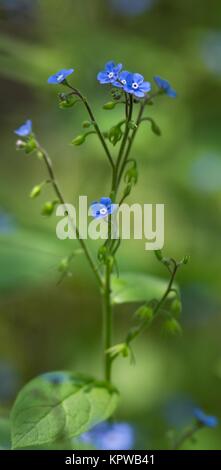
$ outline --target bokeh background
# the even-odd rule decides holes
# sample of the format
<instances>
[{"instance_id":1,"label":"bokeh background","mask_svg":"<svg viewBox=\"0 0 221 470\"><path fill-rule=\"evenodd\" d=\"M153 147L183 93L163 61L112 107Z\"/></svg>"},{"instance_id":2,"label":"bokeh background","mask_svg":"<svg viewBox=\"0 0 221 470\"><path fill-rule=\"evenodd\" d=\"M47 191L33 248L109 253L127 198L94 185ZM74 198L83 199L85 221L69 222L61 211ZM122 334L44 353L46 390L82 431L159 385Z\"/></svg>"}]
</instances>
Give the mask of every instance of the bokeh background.
<instances>
[{"instance_id":1,"label":"bokeh background","mask_svg":"<svg viewBox=\"0 0 221 470\"><path fill-rule=\"evenodd\" d=\"M6 416L19 389L29 380L38 374L50 370L71 369L102 377L101 344L101 311L98 291L84 257L78 257L73 265L73 276L57 286L59 261L78 246L76 241L62 242L57 240L55 234L56 217L44 218L40 213L43 202L52 197L49 187L34 201L29 198L31 187L45 179L45 169L39 160L16 151L13 130L28 118L32 118L35 132L52 157L58 178L69 202L76 201L79 194L86 194L91 201L109 192L109 168L95 136L82 147L71 147L70 142L81 130L81 123L86 117L84 109L78 105L68 110L59 110L56 96L59 90L47 84L47 77L61 68L75 67L74 82L89 98L103 129L109 128L121 114L120 106L110 112L102 110L102 104L110 99L107 90L96 82L96 74L109 59L124 63L125 68L141 72L148 81L158 74L168 79L179 93L176 101L164 97L148 110L164 132L160 138L150 133L146 125L140 130L133 152L139 163L139 182L129 200L137 202L163 202L166 206L166 227L165 254L180 258L190 254L191 262L178 273L183 305L182 321L183 335L178 337L165 336L156 328L145 334L135 343L136 366L131 366L127 360L119 359L114 366L114 380L121 392L122 398L117 417L134 425L136 430L136 448L167 448L167 430L189 424L188 404L192 402L221 419L221 298L220 283L221 173L220 132L221 110L221 5L219 0L199 0L181 2L170 0L0 0L0 116L1 120L0 185L0 408L1 416ZM120 270L154 274L163 277L167 275L152 253L144 252L144 241L124 241L119 258ZM219 426L215 430L205 429L198 434L196 442L187 442L183 448L221 449L221 430ZM116 342L122 341L125 329L131 324L131 307L124 305L117 308L114 317Z\"/></svg>"}]
</instances>

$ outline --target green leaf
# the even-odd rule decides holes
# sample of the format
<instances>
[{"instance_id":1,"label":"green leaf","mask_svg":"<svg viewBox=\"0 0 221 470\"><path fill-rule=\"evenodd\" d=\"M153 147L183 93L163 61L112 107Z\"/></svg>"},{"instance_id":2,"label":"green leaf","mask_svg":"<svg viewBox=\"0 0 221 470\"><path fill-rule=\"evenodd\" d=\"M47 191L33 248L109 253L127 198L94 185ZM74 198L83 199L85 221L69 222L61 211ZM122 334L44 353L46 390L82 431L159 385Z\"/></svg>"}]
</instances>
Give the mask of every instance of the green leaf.
<instances>
[{"instance_id":1,"label":"green leaf","mask_svg":"<svg viewBox=\"0 0 221 470\"><path fill-rule=\"evenodd\" d=\"M147 275L139 273L124 273L121 278L113 277L112 280L112 302L116 304L145 301L147 302L153 299L159 300L164 293L168 285L168 280L164 280L155 276Z\"/></svg>"},{"instance_id":2,"label":"green leaf","mask_svg":"<svg viewBox=\"0 0 221 470\"><path fill-rule=\"evenodd\" d=\"M91 378L70 372L64 371L62 372L52 372L41 375L30 382L22 389L17 398L13 407L11 415L12 437L12 445L14 449L40 445L66 439L77 436L85 432L95 425L111 416L116 407L118 399L118 391L106 382L98 382Z\"/></svg>"},{"instance_id":3,"label":"green leaf","mask_svg":"<svg viewBox=\"0 0 221 470\"><path fill-rule=\"evenodd\" d=\"M10 423L9 419L5 418L0 418L0 450L6 450L11 448Z\"/></svg>"}]
</instances>

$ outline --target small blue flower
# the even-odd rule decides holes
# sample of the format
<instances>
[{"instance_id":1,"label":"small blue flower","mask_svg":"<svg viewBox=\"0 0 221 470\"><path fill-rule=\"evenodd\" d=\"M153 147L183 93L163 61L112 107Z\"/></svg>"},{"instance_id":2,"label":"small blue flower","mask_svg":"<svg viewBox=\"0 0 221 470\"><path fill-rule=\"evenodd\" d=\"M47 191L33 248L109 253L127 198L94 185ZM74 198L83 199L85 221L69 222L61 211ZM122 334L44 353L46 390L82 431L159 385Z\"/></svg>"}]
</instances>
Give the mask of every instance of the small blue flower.
<instances>
[{"instance_id":1,"label":"small blue flower","mask_svg":"<svg viewBox=\"0 0 221 470\"><path fill-rule=\"evenodd\" d=\"M144 94L148 92L151 90L151 84L148 82L144 82L144 77L140 74L136 73L122 72L122 74L120 74L119 79L123 86L124 91L128 93L133 94L135 97L142 98L146 95Z\"/></svg>"},{"instance_id":2,"label":"small blue flower","mask_svg":"<svg viewBox=\"0 0 221 470\"><path fill-rule=\"evenodd\" d=\"M13 132L16 132L14 133L21 137L25 137L29 136L32 132L32 122L31 120L27 120L26 122Z\"/></svg>"},{"instance_id":3,"label":"small blue flower","mask_svg":"<svg viewBox=\"0 0 221 470\"><path fill-rule=\"evenodd\" d=\"M117 82L119 74L122 69L122 64L117 64L117 65L112 61L108 61L110 62L106 63L105 68L103 71L99 72L97 76L97 80L102 84L115 84L115 82Z\"/></svg>"},{"instance_id":4,"label":"small blue flower","mask_svg":"<svg viewBox=\"0 0 221 470\"><path fill-rule=\"evenodd\" d=\"M99 202L97 201L93 202L90 207L92 217L97 218L97 219L104 218L113 213L114 209L114 205L109 197L102 197Z\"/></svg>"},{"instance_id":5,"label":"small blue flower","mask_svg":"<svg viewBox=\"0 0 221 470\"><path fill-rule=\"evenodd\" d=\"M155 76L154 79L155 82L158 87L170 97L175 98L177 95L176 91L173 89L168 81L158 76Z\"/></svg>"},{"instance_id":6,"label":"small blue flower","mask_svg":"<svg viewBox=\"0 0 221 470\"><path fill-rule=\"evenodd\" d=\"M94 446L99 450L129 450L133 448L135 439L135 433L133 427L127 423L124 422L114 423L103 422L94 427L94 428L80 437L81 442L87 443Z\"/></svg>"},{"instance_id":7,"label":"small blue flower","mask_svg":"<svg viewBox=\"0 0 221 470\"><path fill-rule=\"evenodd\" d=\"M198 422L205 426L210 427L212 428L217 426L218 424L218 418L214 416L210 416L204 413L204 411L199 408L195 408L193 411L194 415Z\"/></svg>"},{"instance_id":8,"label":"small blue flower","mask_svg":"<svg viewBox=\"0 0 221 470\"><path fill-rule=\"evenodd\" d=\"M51 84L59 84L65 81L67 77L73 73L74 71L74 69L72 68L70 69L62 69L55 74L49 77L48 79L48 83Z\"/></svg>"}]
</instances>

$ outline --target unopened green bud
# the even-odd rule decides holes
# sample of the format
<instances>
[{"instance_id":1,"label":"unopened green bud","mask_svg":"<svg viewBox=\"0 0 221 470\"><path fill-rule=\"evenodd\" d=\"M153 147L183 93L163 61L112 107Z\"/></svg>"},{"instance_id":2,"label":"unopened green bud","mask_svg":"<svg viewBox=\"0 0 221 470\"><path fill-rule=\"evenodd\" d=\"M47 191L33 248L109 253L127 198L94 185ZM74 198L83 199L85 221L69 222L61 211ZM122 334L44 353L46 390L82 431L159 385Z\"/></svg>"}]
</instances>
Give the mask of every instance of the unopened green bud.
<instances>
[{"instance_id":1,"label":"unopened green bud","mask_svg":"<svg viewBox=\"0 0 221 470\"><path fill-rule=\"evenodd\" d=\"M153 317L153 309L149 306L144 305L140 307L139 307L137 311L135 312L135 316L141 318L139 319L144 319L148 321L151 321Z\"/></svg>"},{"instance_id":2,"label":"unopened green bud","mask_svg":"<svg viewBox=\"0 0 221 470\"><path fill-rule=\"evenodd\" d=\"M162 135L161 129L159 127L153 119L151 119L151 127L152 131L155 135L160 136Z\"/></svg>"},{"instance_id":3,"label":"unopened green bud","mask_svg":"<svg viewBox=\"0 0 221 470\"><path fill-rule=\"evenodd\" d=\"M85 128L89 128L91 126L91 122L86 120L84 122L83 120L82 127Z\"/></svg>"},{"instance_id":4,"label":"unopened green bud","mask_svg":"<svg viewBox=\"0 0 221 470\"><path fill-rule=\"evenodd\" d=\"M58 270L63 273L64 272L66 272L68 270L69 266L70 262L69 264L69 260L66 256L66 258L63 258L60 263L58 267Z\"/></svg>"},{"instance_id":5,"label":"unopened green bud","mask_svg":"<svg viewBox=\"0 0 221 470\"><path fill-rule=\"evenodd\" d=\"M117 126L112 127L109 132L109 138L110 142L114 145L116 145L119 140L120 142L120 138L121 140L123 134L122 133L121 128L118 124Z\"/></svg>"},{"instance_id":6,"label":"unopened green bud","mask_svg":"<svg viewBox=\"0 0 221 470\"><path fill-rule=\"evenodd\" d=\"M41 187L40 185L36 185L36 187L35 185L31 191L30 196L30 198L34 198L38 196L41 192Z\"/></svg>"},{"instance_id":7,"label":"unopened green bud","mask_svg":"<svg viewBox=\"0 0 221 470\"><path fill-rule=\"evenodd\" d=\"M174 315L178 318L179 318L182 311L182 305L181 301L177 298L173 300L171 304L171 310L173 314Z\"/></svg>"},{"instance_id":8,"label":"unopened green bud","mask_svg":"<svg viewBox=\"0 0 221 470\"><path fill-rule=\"evenodd\" d=\"M85 135L83 134L78 136L74 139L73 139L71 143L74 145L78 146L82 145L85 141Z\"/></svg>"},{"instance_id":9,"label":"unopened green bud","mask_svg":"<svg viewBox=\"0 0 221 470\"><path fill-rule=\"evenodd\" d=\"M116 104L115 102L111 101L109 102L108 102L103 105L103 109L107 110L111 110L115 108Z\"/></svg>"},{"instance_id":10,"label":"unopened green bud","mask_svg":"<svg viewBox=\"0 0 221 470\"><path fill-rule=\"evenodd\" d=\"M43 156L43 152L39 150L38 152L37 150L37 157L41 160L42 160L44 155Z\"/></svg>"},{"instance_id":11,"label":"unopened green bud","mask_svg":"<svg viewBox=\"0 0 221 470\"><path fill-rule=\"evenodd\" d=\"M182 334L182 330L181 326L176 319L172 318L170 318L166 320L165 321L163 324L163 329L167 334L174 335L178 335Z\"/></svg>"},{"instance_id":12,"label":"unopened green bud","mask_svg":"<svg viewBox=\"0 0 221 470\"><path fill-rule=\"evenodd\" d=\"M41 215L49 216L53 213L55 206L57 203L57 201L54 201L52 202L49 201L45 203L43 207L41 213L43 214Z\"/></svg>"}]
</instances>

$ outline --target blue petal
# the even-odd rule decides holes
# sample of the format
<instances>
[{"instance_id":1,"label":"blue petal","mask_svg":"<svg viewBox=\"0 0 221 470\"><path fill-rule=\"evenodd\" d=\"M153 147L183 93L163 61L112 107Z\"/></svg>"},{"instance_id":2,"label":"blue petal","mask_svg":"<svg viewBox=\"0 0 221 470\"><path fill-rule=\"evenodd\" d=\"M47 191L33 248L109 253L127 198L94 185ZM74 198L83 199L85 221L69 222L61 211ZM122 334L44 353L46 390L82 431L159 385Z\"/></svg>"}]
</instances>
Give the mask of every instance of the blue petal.
<instances>
[{"instance_id":1,"label":"blue petal","mask_svg":"<svg viewBox=\"0 0 221 470\"><path fill-rule=\"evenodd\" d=\"M97 80L102 84L109 83L110 81L106 72L99 72L97 76Z\"/></svg>"},{"instance_id":2,"label":"blue petal","mask_svg":"<svg viewBox=\"0 0 221 470\"><path fill-rule=\"evenodd\" d=\"M92 205L91 203L90 210L90 215L91 215L95 218L99 218L100 216L100 210L102 206L101 207L100 203L93 203Z\"/></svg>"},{"instance_id":3,"label":"blue petal","mask_svg":"<svg viewBox=\"0 0 221 470\"><path fill-rule=\"evenodd\" d=\"M105 70L108 72L112 72L115 66L115 63L112 61L110 61L106 63L105 66Z\"/></svg>"},{"instance_id":4,"label":"blue petal","mask_svg":"<svg viewBox=\"0 0 221 470\"><path fill-rule=\"evenodd\" d=\"M125 71L124 71L120 73L119 78L120 81L125 80L127 83L127 79L128 80L130 75L133 75L129 73L131 72Z\"/></svg>"},{"instance_id":5,"label":"blue petal","mask_svg":"<svg viewBox=\"0 0 221 470\"><path fill-rule=\"evenodd\" d=\"M204 412L204 411L199 408L195 408L194 411L194 415L197 420L202 424L205 426L210 427L215 427L218 425L218 421L217 417L213 416L210 416L205 413Z\"/></svg>"},{"instance_id":6,"label":"blue petal","mask_svg":"<svg viewBox=\"0 0 221 470\"><path fill-rule=\"evenodd\" d=\"M177 96L177 92L170 87L169 88L166 93L167 93L168 96L172 98L176 98Z\"/></svg>"},{"instance_id":7,"label":"blue petal","mask_svg":"<svg viewBox=\"0 0 221 470\"><path fill-rule=\"evenodd\" d=\"M133 90L134 97L135 96L139 98L143 98L145 95L145 94L141 89L136 89L138 90Z\"/></svg>"},{"instance_id":8,"label":"blue petal","mask_svg":"<svg viewBox=\"0 0 221 470\"><path fill-rule=\"evenodd\" d=\"M144 92L148 92L151 91L151 86L150 82L143 82L141 86L140 85L140 90Z\"/></svg>"},{"instance_id":9,"label":"blue petal","mask_svg":"<svg viewBox=\"0 0 221 470\"><path fill-rule=\"evenodd\" d=\"M111 205L112 204L112 200L108 197L101 197L100 200L100 204L101 204L107 207Z\"/></svg>"},{"instance_id":10,"label":"blue petal","mask_svg":"<svg viewBox=\"0 0 221 470\"><path fill-rule=\"evenodd\" d=\"M112 81L112 85L119 88L123 88L123 84L118 81L114 81L113 83Z\"/></svg>"},{"instance_id":11,"label":"blue petal","mask_svg":"<svg viewBox=\"0 0 221 470\"><path fill-rule=\"evenodd\" d=\"M130 72L124 71L126 72L122 72L122 74L121 73L120 77L123 76L123 78L121 79L125 79L127 83L127 85L130 85L131 86L134 80L133 79L134 74L133 74ZM123 74L124 74L125 74L124 77Z\"/></svg>"},{"instance_id":12,"label":"blue petal","mask_svg":"<svg viewBox=\"0 0 221 470\"><path fill-rule=\"evenodd\" d=\"M141 74L137 73L134 73L133 76L133 81L138 84L140 85L144 82L144 78Z\"/></svg>"},{"instance_id":13,"label":"blue petal","mask_svg":"<svg viewBox=\"0 0 221 470\"><path fill-rule=\"evenodd\" d=\"M48 79L48 83L51 84L59 84L63 82L68 76L74 72L74 71L73 67L72 69L62 69L55 74L49 77Z\"/></svg>"},{"instance_id":14,"label":"blue petal","mask_svg":"<svg viewBox=\"0 0 221 470\"><path fill-rule=\"evenodd\" d=\"M32 122L31 120L27 120L26 122L13 132L16 132L14 133L21 137L25 137L31 134L32 130Z\"/></svg>"},{"instance_id":15,"label":"blue petal","mask_svg":"<svg viewBox=\"0 0 221 470\"><path fill-rule=\"evenodd\" d=\"M124 91L128 92L126 93L134 94L134 89L132 88L130 84L128 84L128 81L127 83L124 87Z\"/></svg>"},{"instance_id":16,"label":"blue petal","mask_svg":"<svg viewBox=\"0 0 221 470\"><path fill-rule=\"evenodd\" d=\"M108 213L107 207L103 204L99 203L92 203L90 207L90 216L91 214L94 218L98 219L107 217ZM105 214L103 214L102 215L101 210L104 209L106 210Z\"/></svg>"},{"instance_id":17,"label":"blue petal","mask_svg":"<svg viewBox=\"0 0 221 470\"><path fill-rule=\"evenodd\" d=\"M159 88L165 88L165 86L168 86L168 82L160 77L159 76L156 76L155 75L154 80L156 84Z\"/></svg>"},{"instance_id":18,"label":"blue petal","mask_svg":"<svg viewBox=\"0 0 221 470\"><path fill-rule=\"evenodd\" d=\"M121 71L123 66L121 65L123 64L117 64L114 68L114 72L117 74Z\"/></svg>"}]
</instances>

